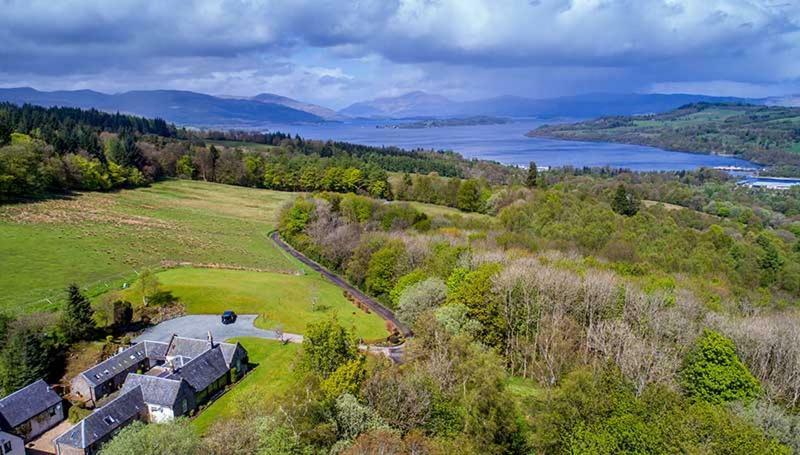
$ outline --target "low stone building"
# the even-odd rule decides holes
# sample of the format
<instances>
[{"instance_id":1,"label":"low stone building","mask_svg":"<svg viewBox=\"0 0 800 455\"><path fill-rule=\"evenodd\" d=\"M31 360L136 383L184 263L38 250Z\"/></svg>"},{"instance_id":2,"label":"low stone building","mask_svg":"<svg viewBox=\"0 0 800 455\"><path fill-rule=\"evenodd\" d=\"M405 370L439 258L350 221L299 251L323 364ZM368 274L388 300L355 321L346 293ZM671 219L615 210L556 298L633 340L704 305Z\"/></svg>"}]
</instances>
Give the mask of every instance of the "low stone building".
<instances>
[{"instance_id":1,"label":"low stone building","mask_svg":"<svg viewBox=\"0 0 800 455\"><path fill-rule=\"evenodd\" d=\"M147 408L144 402L141 387L135 387L122 393L107 404L99 408L54 440L58 455L93 455L98 453L103 443L107 442L118 432L126 426L137 420L146 420Z\"/></svg>"},{"instance_id":2,"label":"low stone building","mask_svg":"<svg viewBox=\"0 0 800 455\"><path fill-rule=\"evenodd\" d=\"M102 398L120 389L128 375L132 373L147 371L156 366L164 363L167 344L162 342L145 341L136 344L103 361L73 378L70 383L70 392L73 398L81 400L93 405Z\"/></svg>"},{"instance_id":3,"label":"low stone building","mask_svg":"<svg viewBox=\"0 0 800 455\"><path fill-rule=\"evenodd\" d=\"M147 407L148 421L155 423L168 422L177 417L185 415L196 408L195 394L187 382L181 379L135 374L130 374L123 387L122 392L138 387L142 389L143 400Z\"/></svg>"},{"instance_id":4,"label":"low stone building","mask_svg":"<svg viewBox=\"0 0 800 455\"><path fill-rule=\"evenodd\" d=\"M118 397L95 411L55 440L58 455L93 454L121 428L136 420L154 423L168 422L177 417L190 414L204 403L212 399L229 384L237 380L246 373L249 363L246 350L237 343L215 343L210 334L207 340L195 339L173 336L168 343L145 341L125 350L80 375L73 383L81 392L73 389L73 393L86 393L87 399L96 400L121 388Z\"/></svg>"},{"instance_id":5,"label":"low stone building","mask_svg":"<svg viewBox=\"0 0 800 455\"><path fill-rule=\"evenodd\" d=\"M37 381L0 399L0 454L24 454L24 443L35 438L64 420L64 411L61 397L42 380Z\"/></svg>"}]
</instances>

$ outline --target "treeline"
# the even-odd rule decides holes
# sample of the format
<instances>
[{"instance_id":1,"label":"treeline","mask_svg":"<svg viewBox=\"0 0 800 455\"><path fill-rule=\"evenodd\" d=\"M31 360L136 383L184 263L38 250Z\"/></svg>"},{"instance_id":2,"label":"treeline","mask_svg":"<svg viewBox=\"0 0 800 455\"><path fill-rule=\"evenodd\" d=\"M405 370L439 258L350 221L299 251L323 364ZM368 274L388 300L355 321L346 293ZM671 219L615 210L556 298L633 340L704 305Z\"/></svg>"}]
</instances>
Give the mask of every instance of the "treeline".
<instances>
[{"instance_id":1,"label":"treeline","mask_svg":"<svg viewBox=\"0 0 800 455\"><path fill-rule=\"evenodd\" d=\"M283 210L278 229L294 246L347 277L349 281L393 308L398 317L415 331L408 365L368 378L358 400L399 429L399 445L416 430L435 440L442 411L466 453L650 453L710 451L717 453L787 453L800 448L800 441L792 430L799 420L788 409L797 406L800 389L795 372L800 366L800 347L792 345L800 327L800 317L792 310L770 317L753 317L753 305L768 310L764 296L773 291L778 300L797 301L797 239L781 241L768 230L757 231L744 241L738 236L744 226L697 224L703 216L672 215L662 209L641 207L632 216L616 215L611 208L617 190L592 193L558 187L519 191L498 203L500 224L414 215L413 207L399 206L408 213L398 224L386 223L387 205L356 196L300 198ZM503 413L493 406L514 399L501 387L479 392L487 398L486 416L461 399L430 403L428 397L450 397L451 379L487 360L468 348L472 343L497 356L494 375L481 368L488 384L513 376L534 383L539 391L518 405L502 404ZM459 410L471 409L488 422L484 439L470 433ZM402 390L403 401L388 408L371 394L381 389ZM780 355L782 362L770 362L771 355ZM695 281L713 285L697 289ZM530 426L513 425L523 418Z\"/></svg>"},{"instance_id":2,"label":"treeline","mask_svg":"<svg viewBox=\"0 0 800 455\"><path fill-rule=\"evenodd\" d=\"M73 190L105 190L143 185L160 179L173 177L199 179L229 184L292 191L320 191L357 192L387 199L393 197L386 172L427 173L458 178L468 176L495 183L512 182L519 178L519 171L496 163L465 159L451 152L407 151L392 147L371 147L340 142L307 140L282 133L262 133L235 131L193 131L175 128L162 120L68 108L45 108L27 105L0 104L0 199L36 196ZM422 191L404 192L404 198L434 201L422 179ZM482 205L474 202L462 203L448 195L448 205L478 212ZM485 200L487 184L480 184L480 198ZM251 147L252 143L273 146L266 150ZM475 182L464 187L474 197Z\"/></svg>"},{"instance_id":3,"label":"treeline","mask_svg":"<svg viewBox=\"0 0 800 455\"><path fill-rule=\"evenodd\" d=\"M457 208L466 212L487 212L489 200L492 194L492 189L484 179L463 179L442 177L434 173L427 175L413 175L406 173L392 185L396 199L429 203Z\"/></svg>"},{"instance_id":4,"label":"treeline","mask_svg":"<svg viewBox=\"0 0 800 455\"><path fill-rule=\"evenodd\" d=\"M162 119L153 119L117 113L111 114L93 109L87 110L63 107L52 107L48 108L26 104L21 107L10 103L0 103L0 145L9 142L11 132L17 132L29 135L42 140L53 147L58 154L75 153L82 151L97 156L101 150L101 144L98 135L102 132L141 134L151 134L166 137L176 137L178 129ZM4 139L2 131L6 132Z\"/></svg>"}]
</instances>

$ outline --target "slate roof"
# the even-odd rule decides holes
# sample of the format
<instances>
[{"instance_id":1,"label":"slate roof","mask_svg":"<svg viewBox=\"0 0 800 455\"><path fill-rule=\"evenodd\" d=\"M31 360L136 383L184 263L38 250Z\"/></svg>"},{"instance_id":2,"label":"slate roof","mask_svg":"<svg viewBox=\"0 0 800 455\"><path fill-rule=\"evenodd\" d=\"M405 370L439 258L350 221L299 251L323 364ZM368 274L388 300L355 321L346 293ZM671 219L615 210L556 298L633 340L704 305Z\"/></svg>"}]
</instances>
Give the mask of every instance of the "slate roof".
<instances>
[{"instance_id":1,"label":"slate roof","mask_svg":"<svg viewBox=\"0 0 800 455\"><path fill-rule=\"evenodd\" d=\"M201 354L185 364L182 368L176 370L168 379L178 379L182 378L197 392L204 390L215 381L227 373L229 369L225 360L221 348L218 346Z\"/></svg>"},{"instance_id":2,"label":"slate roof","mask_svg":"<svg viewBox=\"0 0 800 455\"><path fill-rule=\"evenodd\" d=\"M174 408L183 382L179 380L161 377L136 374L129 374L123 386L122 391L124 393L137 387L141 387L143 401L148 404L154 404Z\"/></svg>"},{"instance_id":3,"label":"slate roof","mask_svg":"<svg viewBox=\"0 0 800 455\"><path fill-rule=\"evenodd\" d=\"M144 344L146 356L152 359L157 360L165 360L166 351L168 347L167 343L155 341L148 341L146 340L139 344Z\"/></svg>"},{"instance_id":4,"label":"slate roof","mask_svg":"<svg viewBox=\"0 0 800 455\"><path fill-rule=\"evenodd\" d=\"M89 447L114 431L133 418L140 414L145 408L141 387L133 387L105 405L95 411L54 440L55 444L62 444L83 449Z\"/></svg>"},{"instance_id":5,"label":"slate roof","mask_svg":"<svg viewBox=\"0 0 800 455\"><path fill-rule=\"evenodd\" d=\"M147 341L136 344L109 358L80 374L91 384L96 386L125 371L132 366L147 358L151 358L155 360L163 360L167 345L166 343Z\"/></svg>"},{"instance_id":6,"label":"slate roof","mask_svg":"<svg viewBox=\"0 0 800 455\"><path fill-rule=\"evenodd\" d=\"M61 402L60 396L49 387L47 383L40 379L27 386L12 393L0 400L0 428L11 429L25 422Z\"/></svg>"},{"instance_id":7,"label":"slate roof","mask_svg":"<svg viewBox=\"0 0 800 455\"><path fill-rule=\"evenodd\" d=\"M212 348L212 343L207 340L188 338L177 336L173 336L170 342L165 355L169 357L181 357L194 358L198 356ZM219 347L223 354L226 364L230 366L237 348L238 344L227 343L223 342L214 342L213 347Z\"/></svg>"}]
</instances>

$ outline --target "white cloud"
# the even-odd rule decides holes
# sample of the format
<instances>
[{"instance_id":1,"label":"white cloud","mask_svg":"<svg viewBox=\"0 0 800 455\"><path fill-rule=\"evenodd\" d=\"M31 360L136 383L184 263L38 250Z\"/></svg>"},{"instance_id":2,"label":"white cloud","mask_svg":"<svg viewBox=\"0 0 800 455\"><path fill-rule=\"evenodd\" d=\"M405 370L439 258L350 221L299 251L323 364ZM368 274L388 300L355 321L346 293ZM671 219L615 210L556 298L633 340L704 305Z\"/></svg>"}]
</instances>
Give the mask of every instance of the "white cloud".
<instances>
[{"instance_id":1,"label":"white cloud","mask_svg":"<svg viewBox=\"0 0 800 455\"><path fill-rule=\"evenodd\" d=\"M751 92L792 89L800 78L800 2L761 0L364 0L357 2L321 0L164 0L156 2L83 0L5 0L0 25L0 82L6 85L33 85L43 88L87 87L115 91L136 88L175 88L237 94L271 91L319 102L341 104L355 99L425 89L463 98L511 93L536 96L588 91L682 89Z\"/></svg>"}]
</instances>

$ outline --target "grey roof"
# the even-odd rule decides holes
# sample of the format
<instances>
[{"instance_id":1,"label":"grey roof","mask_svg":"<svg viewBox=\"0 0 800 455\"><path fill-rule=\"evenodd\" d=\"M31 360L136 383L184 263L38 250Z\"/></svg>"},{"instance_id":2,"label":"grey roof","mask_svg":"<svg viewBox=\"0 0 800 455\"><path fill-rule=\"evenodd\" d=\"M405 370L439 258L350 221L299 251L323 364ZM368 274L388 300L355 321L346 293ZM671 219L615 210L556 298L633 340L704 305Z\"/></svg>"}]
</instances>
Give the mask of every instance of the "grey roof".
<instances>
[{"instance_id":1,"label":"grey roof","mask_svg":"<svg viewBox=\"0 0 800 455\"><path fill-rule=\"evenodd\" d=\"M175 405L182 385L184 384L182 380L153 376L134 374L129 374L127 377L122 389L123 393L137 387L141 388L144 403L172 407Z\"/></svg>"},{"instance_id":2,"label":"grey roof","mask_svg":"<svg viewBox=\"0 0 800 455\"><path fill-rule=\"evenodd\" d=\"M23 388L16 391L1 399L0 400L0 428L11 429L25 422L61 402L60 396L51 389L44 381L40 379Z\"/></svg>"},{"instance_id":3,"label":"grey roof","mask_svg":"<svg viewBox=\"0 0 800 455\"><path fill-rule=\"evenodd\" d=\"M141 387L134 387L120 395L109 403L98 409L55 439L55 443L84 449L99 441L142 413L145 408Z\"/></svg>"},{"instance_id":4,"label":"grey roof","mask_svg":"<svg viewBox=\"0 0 800 455\"><path fill-rule=\"evenodd\" d=\"M183 378L195 391L201 391L205 389L215 381L227 373L229 370L224 358L222 351L218 346L213 349L209 350L194 358L173 374L168 378L173 379Z\"/></svg>"},{"instance_id":5,"label":"grey roof","mask_svg":"<svg viewBox=\"0 0 800 455\"><path fill-rule=\"evenodd\" d=\"M111 357L80 374L89 382L94 385L98 385L119 374L124 372L132 366L148 358L152 358L158 360L163 358L167 347L166 343L162 343L149 341L145 341L134 345Z\"/></svg>"},{"instance_id":6,"label":"grey roof","mask_svg":"<svg viewBox=\"0 0 800 455\"><path fill-rule=\"evenodd\" d=\"M174 357L180 357L195 358L212 348L217 346L221 349L227 365L230 366L237 348L240 345L236 344L215 341L213 345L207 340L188 338L177 336L172 336L165 356Z\"/></svg>"},{"instance_id":7,"label":"grey roof","mask_svg":"<svg viewBox=\"0 0 800 455\"><path fill-rule=\"evenodd\" d=\"M234 355L237 349L240 345L238 343L234 344L228 343L218 343L218 347L219 346L223 354L226 364L230 369L233 359Z\"/></svg>"},{"instance_id":8,"label":"grey roof","mask_svg":"<svg viewBox=\"0 0 800 455\"><path fill-rule=\"evenodd\" d=\"M173 336L169 344L166 354L169 357L184 357L193 358L198 356L212 348L212 344L207 340L180 337L178 336Z\"/></svg>"},{"instance_id":9,"label":"grey roof","mask_svg":"<svg viewBox=\"0 0 800 455\"><path fill-rule=\"evenodd\" d=\"M153 341L149 341L145 340L140 344L144 344L146 352L146 356L152 359L159 360L164 360L168 344L163 342Z\"/></svg>"}]
</instances>

